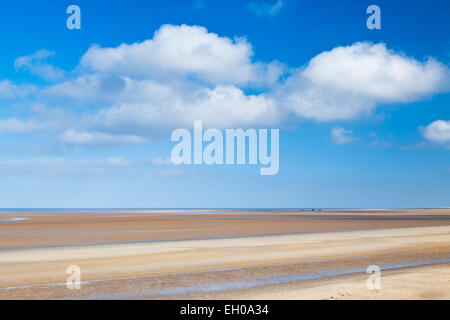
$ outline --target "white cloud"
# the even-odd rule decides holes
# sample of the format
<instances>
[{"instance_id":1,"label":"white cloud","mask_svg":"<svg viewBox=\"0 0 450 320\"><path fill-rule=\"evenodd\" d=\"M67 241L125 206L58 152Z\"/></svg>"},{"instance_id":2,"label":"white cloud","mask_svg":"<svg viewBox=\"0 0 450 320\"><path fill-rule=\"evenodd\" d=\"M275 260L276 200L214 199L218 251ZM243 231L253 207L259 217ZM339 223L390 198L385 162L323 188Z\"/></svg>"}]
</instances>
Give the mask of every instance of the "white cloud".
<instances>
[{"instance_id":1,"label":"white cloud","mask_svg":"<svg viewBox=\"0 0 450 320\"><path fill-rule=\"evenodd\" d=\"M450 147L450 121L438 120L433 122L427 126L421 129L423 136L428 140L435 143L442 144L449 144Z\"/></svg>"},{"instance_id":2,"label":"white cloud","mask_svg":"<svg viewBox=\"0 0 450 320\"><path fill-rule=\"evenodd\" d=\"M334 143L339 145L352 143L355 139L355 138L352 131L339 127L334 127L331 132L332 138Z\"/></svg>"},{"instance_id":3,"label":"white cloud","mask_svg":"<svg viewBox=\"0 0 450 320\"><path fill-rule=\"evenodd\" d=\"M204 27L190 26L176 26L164 25L156 32L153 39L129 45L124 44L116 48L91 47L83 57L79 70L82 74L77 77L45 88L42 92L44 96L52 98L64 98L76 103L95 103L103 108L96 114L87 115L83 120L89 131L139 135L144 134L151 135L164 134L167 129L179 126L189 126L196 120L203 120L206 125L218 127L268 125L280 123L283 113L277 107L275 101L266 94L247 95L240 86L265 84L272 83L278 79L283 69L281 65L275 62L268 64L252 62L253 51L250 44L240 37L234 40L208 32Z\"/></svg>"},{"instance_id":4,"label":"white cloud","mask_svg":"<svg viewBox=\"0 0 450 320\"><path fill-rule=\"evenodd\" d=\"M163 132L168 128L192 126L194 120L203 120L206 126L225 128L237 126L274 125L280 122L281 114L276 105L275 101L264 95L245 95L241 89L231 86L219 86L214 89L200 88L190 93L176 93L164 100L157 96L148 98L144 101L119 103L110 108L105 108L95 115L89 118L90 125L102 131L131 131L139 133L155 134Z\"/></svg>"},{"instance_id":5,"label":"white cloud","mask_svg":"<svg viewBox=\"0 0 450 320\"><path fill-rule=\"evenodd\" d=\"M440 92L445 92L449 90L450 77L448 68L431 58L424 62L420 62L403 54L388 50L384 44L356 43L350 46L334 48L330 51L322 53L313 58L305 68L297 71L278 92L278 99L283 101L285 107L292 110L301 117L321 121L329 121L343 119L353 119L361 115L368 114L375 109L377 105L384 103L401 103L417 101Z\"/></svg>"},{"instance_id":6,"label":"white cloud","mask_svg":"<svg viewBox=\"0 0 450 320\"><path fill-rule=\"evenodd\" d=\"M44 49L35 52L32 55L19 57L15 61L15 68L18 70L24 69L30 71L30 73L38 76L44 79L53 81L63 79L65 72L59 68L45 62L46 59L55 55L55 53Z\"/></svg>"},{"instance_id":7,"label":"white cloud","mask_svg":"<svg viewBox=\"0 0 450 320\"><path fill-rule=\"evenodd\" d=\"M125 144L136 144L143 143L147 141L146 139L138 136L128 135L114 135L97 132L77 131L72 130L68 130L60 136L60 141L68 144L83 145L102 145Z\"/></svg>"},{"instance_id":8,"label":"white cloud","mask_svg":"<svg viewBox=\"0 0 450 320\"><path fill-rule=\"evenodd\" d=\"M195 120L202 120L205 126L223 128L276 126L294 114L301 119L321 121L348 120L368 115L382 104L415 102L441 92L449 92L449 68L430 58L423 62L386 48L385 44L357 43L344 47L338 47L315 56L304 68L293 70L281 80L280 76L286 68L276 62L264 63L253 61L253 49L247 41L241 38L232 39L218 35L198 26L180 26L164 25L157 31L152 39L133 44L123 44L114 48L91 47L83 56L74 77L43 87L38 98L61 102L66 106L90 106L75 123L67 124L64 129L71 128L60 136L60 140L65 143L87 145L126 143L140 143L145 138L160 136L177 127L190 128ZM7 95L12 91L10 82L3 82L4 91ZM0 95L2 95L2 82L0 82Z\"/></svg>"},{"instance_id":9,"label":"white cloud","mask_svg":"<svg viewBox=\"0 0 450 320\"><path fill-rule=\"evenodd\" d=\"M267 64L252 61L253 51L252 46L243 38L229 39L207 31L205 27L183 25L179 26L169 25L163 25L155 34L153 38L140 43L129 44L123 44L115 48L102 48L96 45L91 47L83 56L81 62L82 67L93 72L117 74L124 76L143 76L149 78L166 79L183 76L192 76L216 84L235 84L244 85L253 83L258 84L276 82L283 70L282 65L275 62Z\"/></svg>"},{"instance_id":10,"label":"white cloud","mask_svg":"<svg viewBox=\"0 0 450 320\"><path fill-rule=\"evenodd\" d=\"M266 0L262 2L260 0L259 2L255 1L249 3L248 7L251 11L260 16L275 16L279 13L280 13L285 4L285 0L271 0L273 1L269 2Z\"/></svg>"}]
</instances>

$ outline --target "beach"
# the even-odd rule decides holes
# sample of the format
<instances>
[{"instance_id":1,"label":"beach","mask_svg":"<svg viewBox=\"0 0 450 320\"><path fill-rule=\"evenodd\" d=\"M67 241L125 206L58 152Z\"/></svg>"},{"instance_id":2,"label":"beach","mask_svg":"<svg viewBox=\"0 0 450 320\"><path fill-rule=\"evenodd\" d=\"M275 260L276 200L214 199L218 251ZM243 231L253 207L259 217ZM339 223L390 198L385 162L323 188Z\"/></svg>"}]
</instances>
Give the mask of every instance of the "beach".
<instances>
[{"instance_id":1,"label":"beach","mask_svg":"<svg viewBox=\"0 0 450 320\"><path fill-rule=\"evenodd\" d=\"M33 212L22 211L0 213L0 299L448 299L450 290L450 209L368 210L104 210ZM66 285L68 266L77 266L81 269L80 290L69 290ZM381 289L370 290L365 283L371 274L366 273L368 266L379 266L381 273Z\"/></svg>"}]
</instances>

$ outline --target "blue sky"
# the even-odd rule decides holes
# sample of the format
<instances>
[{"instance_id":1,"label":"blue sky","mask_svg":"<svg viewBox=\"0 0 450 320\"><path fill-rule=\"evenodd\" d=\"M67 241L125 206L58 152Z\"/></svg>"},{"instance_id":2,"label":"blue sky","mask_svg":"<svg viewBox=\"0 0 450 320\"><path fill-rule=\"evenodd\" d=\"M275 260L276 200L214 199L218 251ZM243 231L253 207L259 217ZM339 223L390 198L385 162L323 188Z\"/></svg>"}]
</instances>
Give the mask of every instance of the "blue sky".
<instances>
[{"instance_id":1,"label":"blue sky","mask_svg":"<svg viewBox=\"0 0 450 320\"><path fill-rule=\"evenodd\" d=\"M18 0L1 3L0 19L3 47L0 56L0 207L252 207L448 207L450 203L450 85L449 70L450 48L450 3L444 0L424 1L309 1L305 0L229 1L105 1L28 1ZM202 120L212 128L280 128L280 171L274 176L259 176L259 166L176 166L166 163L174 143L170 141L170 132L177 127L191 128L194 120ZM82 30L68 30L66 8L75 3L81 8ZM381 8L381 30L368 30L366 8L375 3Z\"/></svg>"}]
</instances>

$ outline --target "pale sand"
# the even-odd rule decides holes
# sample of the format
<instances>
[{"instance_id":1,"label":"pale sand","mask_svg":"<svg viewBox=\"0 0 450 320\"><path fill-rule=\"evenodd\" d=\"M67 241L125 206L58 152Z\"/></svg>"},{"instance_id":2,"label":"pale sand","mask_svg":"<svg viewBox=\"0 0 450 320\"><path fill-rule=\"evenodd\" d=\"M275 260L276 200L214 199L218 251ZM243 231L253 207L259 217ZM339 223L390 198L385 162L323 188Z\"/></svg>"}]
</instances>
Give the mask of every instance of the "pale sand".
<instances>
[{"instance_id":1,"label":"pale sand","mask_svg":"<svg viewBox=\"0 0 450 320\"><path fill-rule=\"evenodd\" d=\"M448 264L405 269L407 265L436 263L450 260L450 222L447 215L440 212L440 217L422 217L415 215L397 218L397 211L388 220L382 217L361 219L344 213L343 219L333 218L318 219L284 212L278 220L273 212L247 215L241 214L230 217L218 214L203 216L194 215L164 214L148 217L127 218L127 213L69 214L39 216L29 214L30 220L4 223L0 227L0 234L27 230L39 233L34 242L38 247L29 248L33 235L25 232L25 241L20 236L2 240L4 249L0 249L0 299L71 298L101 299L106 298L120 299L129 298L153 299L158 298L242 298L247 299L268 298L294 299L301 298L415 298L428 294L425 298L446 298L449 287ZM147 234L147 238L141 239L141 235L124 237L119 231L141 230L148 232L165 227L167 238L172 239L174 230L185 230L187 225L196 230L190 237L224 237L219 239L185 240L169 241ZM365 287L366 274L359 274L372 264L380 265L382 269L401 268L394 271L383 271L383 289L377 297ZM72 291L65 288L66 270L69 265L79 265L82 271L82 281L101 280L100 282L83 282L81 291ZM85 231L87 239L77 242L78 236L59 237L52 234L43 236L42 232L70 230ZM418 289L413 289L407 296L400 288L403 280L413 279L419 277ZM86 242L106 241L138 241L127 243L85 245ZM98 232L116 231L103 238L91 237ZM305 224L315 231L291 234L296 230L305 231ZM216 228L212 235L203 229ZM276 234L255 236L254 229L259 233ZM77 246L66 246L67 242L82 244ZM313 280L318 275L324 279ZM104 220L106 215L115 217ZM122 214L126 218L116 218ZM218 232L223 223L224 229Z\"/></svg>"}]
</instances>

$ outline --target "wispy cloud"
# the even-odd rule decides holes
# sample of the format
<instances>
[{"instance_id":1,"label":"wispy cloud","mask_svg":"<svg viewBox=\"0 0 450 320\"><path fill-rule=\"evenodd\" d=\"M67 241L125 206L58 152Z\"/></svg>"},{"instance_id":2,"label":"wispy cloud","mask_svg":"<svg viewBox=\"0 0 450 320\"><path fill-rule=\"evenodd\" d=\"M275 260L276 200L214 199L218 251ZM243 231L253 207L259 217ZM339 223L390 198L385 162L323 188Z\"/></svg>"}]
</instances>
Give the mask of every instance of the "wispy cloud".
<instances>
[{"instance_id":1,"label":"wispy cloud","mask_svg":"<svg viewBox=\"0 0 450 320\"><path fill-rule=\"evenodd\" d=\"M47 123L39 122L35 120L24 120L13 117L13 118L4 119L0 119L0 133L28 133L36 131L46 130L50 129L53 125L51 123Z\"/></svg>"},{"instance_id":2,"label":"wispy cloud","mask_svg":"<svg viewBox=\"0 0 450 320\"><path fill-rule=\"evenodd\" d=\"M109 168L117 168L130 166L132 162L120 157L114 157L103 159L74 159L59 157L55 158L45 157L36 158L21 160L10 160L0 161L0 171L15 172L24 172L48 174L55 174L79 172L92 173L100 173Z\"/></svg>"},{"instance_id":3,"label":"wispy cloud","mask_svg":"<svg viewBox=\"0 0 450 320\"><path fill-rule=\"evenodd\" d=\"M133 135L115 135L103 133L82 131L68 130L59 137L60 141L68 144L79 145L106 145L129 144L135 144L144 143L147 141L145 138Z\"/></svg>"},{"instance_id":4,"label":"wispy cloud","mask_svg":"<svg viewBox=\"0 0 450 320\"><path fill-rule=\"evenodd\" d=\"M172 165L173 163L171 158L168 158L158 157L151 160L151 164L159 166Z\"/></svg>"},{"instance_id":5,"label":"wispy cloud","mask_svg":"<svg viewBox=\"0 0 450 320\"><path fill-rule=\"evenodd\" d=\"M331 133L333 142L336 144L340 145L347 144L351 143L355 141L355 137L354 136L353 131L349 130L339 127L336 127L332 129Z\"/></svg>"},{"instance_id":6,"label":"wispy cloud","mask_svg":"<svg viewBox=\"0 0 450 320\"><path fill-rule=\"evenodd\" d=\"M22 98L30 94L37 92L37 88L33 85L29 84L23 85L17 85L13 83L9 80L0 80L0 98L9 99Z\"/></svg>"},{"instance_id":7,"label":"wispy cloud","mask_svg":"<svg viewBox=\"0 0 450 320\"><path fill-rule=\"evenodd\" d=\"M61 69L45 62L48 58L52 57L56 54L45 49L34 52L32 55L19 57L15 61L15 66L18 71L24 69L30 71L30 73L38 76L46 80L54 81L62 79L64 76L65 72Z\"/></svg>"},{"instance_id":8,"label":"wispy cloud","mask_svg":"<svg viewBox=\"0 0 450 320\"><path fill-rule=\"evenodd\" d=\"M191 174L192 172L193 171L181 168L175 168L173 169L163 169L152 172L147 175L147 178L168 178L182 176L187 174Z\"/></svg>"},{"instance_id":9,"label":"wispy cloud","mask_svg":"<svg viewBox=\"0 0 450 320\"><path fill-rule=\"evenodd\" d=\"M371 132L369 135L372 141L370 142L369 147L382 146L380 147L386 148L392 146L393 143L390 141L382 140L375 132Z\"/></svg>"},{"instance_id":10,"label":"wispy cloud","mask_svg":"<svg viewBox=\"0 0 450 320\"><path fill-rule=\"evenodd\" d=\"M414 144L406 145L401 147L401 150L406 151L412 151L421 150L427 147L425 142L419 142Z\"/></svg>"},{"instance_id":11,"label":"wispy cloud","mask_svg":"<svg viewBox=\"0 0 450 320\"><path fill-rule=\"evenodd\" d=\"M253 1L248 4L248 8L257 15L260 16L273 16L271 17L278 15L282 10L285 4L286 0L277 0L273 1Z\"/></svg>"}]
</instances>

